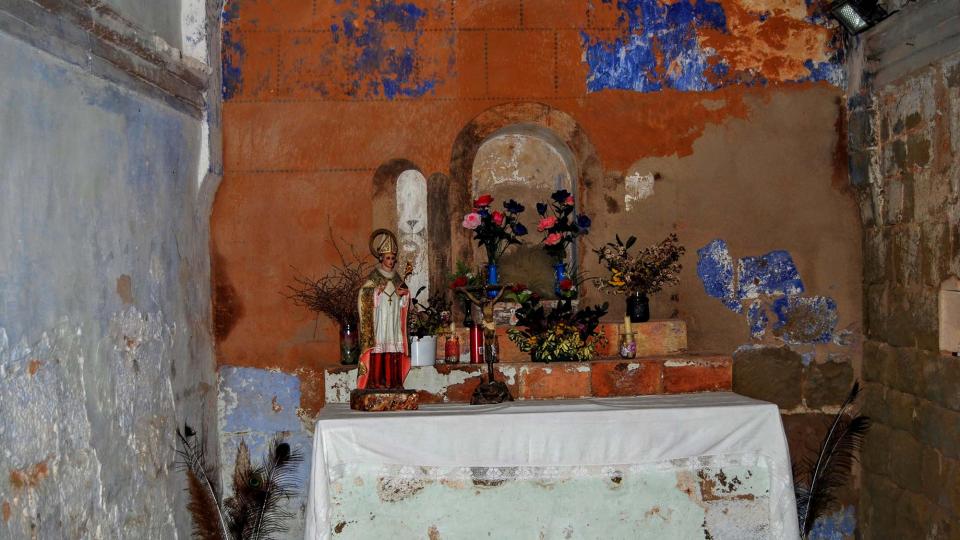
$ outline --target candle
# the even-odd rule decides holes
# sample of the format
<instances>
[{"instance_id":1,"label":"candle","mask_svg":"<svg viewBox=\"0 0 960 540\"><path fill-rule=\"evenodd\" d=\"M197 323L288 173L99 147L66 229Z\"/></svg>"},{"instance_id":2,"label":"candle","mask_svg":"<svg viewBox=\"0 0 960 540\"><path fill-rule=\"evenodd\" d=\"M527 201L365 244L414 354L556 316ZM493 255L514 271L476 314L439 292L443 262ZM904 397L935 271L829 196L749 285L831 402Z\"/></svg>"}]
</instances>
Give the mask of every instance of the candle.
<instances>
[{"instance_id":1,"label":"candle","mask_svg":"<svg viewBox=\"0 0 960 540\"><path fill-rule=\"evenodd\" d=\"M624 316L624 333L627 334L631 334L632 332L631 321L629 315Z\"/></svg>"}]
</instances>

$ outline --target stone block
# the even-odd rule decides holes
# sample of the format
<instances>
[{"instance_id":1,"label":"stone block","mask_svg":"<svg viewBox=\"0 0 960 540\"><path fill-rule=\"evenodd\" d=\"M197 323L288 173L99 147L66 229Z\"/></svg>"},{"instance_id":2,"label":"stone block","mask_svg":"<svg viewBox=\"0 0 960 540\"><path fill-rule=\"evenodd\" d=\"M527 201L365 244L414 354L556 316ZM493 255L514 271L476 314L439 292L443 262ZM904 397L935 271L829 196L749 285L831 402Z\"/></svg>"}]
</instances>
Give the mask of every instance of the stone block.
<instances>
[{"instance_id":1,"label":"stone block","mask_svg":"<svg viewBox=\"0 0 960 540\"><path fill-rule=\"evenodd\" d=\"M887 260L888 238L881 228L865 229L864 235L863 254L864 252L863 269L864 281L868 284L882 283L888 276Z\"/></svg>"},{"instance_id":2,"label":"stone block","mask_svg":"<svg viewBox=\"0 0 960 540\"><path fill-rule=\"evenodd\" d=\"M661 392L662 362L596 361L591 364L591 387L593 396L600 397L633 396L637 395L656 394Z\"/></svg>"},{"instance_id":3,"label":"stone block","mask_svg":"<svg viewBox=\"0 0 960 540\"><path fill-rule=\"evenodd\" d=\"M684 393L729 390L732 385L732 364L727 357L703 357L691 359L686 358L666 360L663 364L663 391L667 393Z\"/></svg>"},{"instance_id":4,"label":"stone block","mask_svg":"<svg viewBox=\"0 0 960 540\"><path fill-rule=\"evenodd\" d=\"M896 429L890 431L890 437L885 443L890 445L890 478L900 486L915 492L922 491L922 445L911 433Z\"/></svg>"},{"instance_id":5,"label":"stone block","mask_svg":"<svg viewBox=\"0 0 960 540\"><path fill-rule=\"evenodd\" d=\"M911 166L923 167L927 165L930 160L931 152L931 143L926 133L916 133L908 136L906 143L906 164L909 168Z\"/></svg>"},{"instance_id":6,"label":"stone block","mask_svg":"<svg viewBox=\"0 0 960 540\"><path fill-rule=\"evenodd\" d=\"M888 301L888 289L886 284L879 284L875 285L867 285L864 289L864 322L866 329L866 335L871 338L877 340L881 340L885 339L887 332L888 311L887 307Z\"/></svg>"},{"instance_id":7,"label":"stone block","mask_svg":"<svg viewBox=\"0 0 960 540\"><path fill-rule=\"evenodd\" d=\"M518 395L520 399L542 399L575 398L587 397L591 395L591 369L589 363L555 363L553 364L525 364L519 367L517 376L519 388Z\"/></svg>"},{"instance_id":8,"label":"stone block","mask_svg":"<svg viewBox=\"0 0 960 540\"><path fill-rule=\"evenodd\" d=\"M960 411L960 358L941 354L933 351L920 350L917 355L921 366L924 382L924 397L936 404L955 411Z\"/></svg>"},{"instance_id":9,"label":"stone block","mask_svg":"<svg viewBox=\"0 0 960 540\"><path fill-rule=\"evenodd\" d=\"M864 538L895 538L889 535L895 528L897 517L897 500L903 490L883 476L867 472L863 476L863 496L865 503L861 509L862 517L859 522L864 531Z\"/></svg>"},{"instance_id":10,"label":"stone block","mask_svg":"<svg viewBox=\"0 0 960 540\"><path fill-rule=\"evenodd\" d=\"M735 392L751 397L776 403L781 409L793 409L801 404L802 361L799 354L786 347L760 347L738 351L734 354L733 387Z\"/></svg>"},{"instance_id":11,"label":"stone block","mask_svg":"<svg viewBox=\"0 0 960 540\"><path fill-rule=\"evenodd\" d=\"M917 398L912 395L895 390L888 390L885 397L885 420L892 428L910 433L914 435L919 435L918 406Z\"/></svg>"},{"instance_id":12,"label":"stone block","mask_svg":"<svg viewBox=\"0 0 960 540\"><path fill-rule=\"evenodd\" d=\"M865 340L863 344L863 359L862 363L863 373L863 378L865 382L879 382L883 381L883 369L880 343L872 340Z\"/></svg>"},{"instance_id":13,"label":"stone block","mask_svg":"<svg viewBox=\"0 0 960 540\"><path fill-rule=\"evenodd\" d=\"M910 225L896 228L891 233L891 252L895 282L902 286L920 285L920 257L919 253L920 235L920 230L918 226Z\"/></svg>"},{"instance_id":14,"label":"stone block","mask_svg":"<svg viewBox=\"0 0 960 540\"><path fill-rule=\"evenodd\" d=\"M952 459L960 459L960 413L934 405L930 402L922 400L918 402L918 430L920 439L924 444L939 450L943 455Z\"/></svg>"},{"instance_id":15,"label":"stone block","mask_svg":"<svg viewBox=\"0 0 960 540\"><path fill-rule=\"evenodd\" d=\"M890 226L909 223L913 220L914 214L914 208L913 179L910 172L905 172L897 177L888 175L885 184L885 193L887 197L885 224Z\"/></svg>"},{"instance_id":16,"label":"stone block","mask_svg":"<svg viewBox=\"0 0 960 540\"><path fill-rule=\"evenodd\" d=\"M934 449L925 446L922 448L921 467L921 473L922 493L930 500L937 502L944 487L949 480L949 472L945 467L945 462L940 453Z\"/></svg>"},{"instance_id":17,"label":"stone block","mask_svg":"<svg viewBox=\"0 0 960 540\"><path fill-rule=\"evenodd\" d=\"M821 364L813 363L804 369L803 384L803 396L807 407L816 409L832 405L840 405L846 399L853 382L853 368L848 362L826 362Z\"/></svg>"},{"instance_id":18,"label":"stone block","mask_svg":"<svg viewBox=\"0 0 960 540\"><path fill-rule=\"evenodd\" d=\"M781 416L788 443L791 460L795 465L807 459L812 459L818 453L821 442L833 418L832 414L818 413L805 413L803 414L786 414Z\"/></svg>"},{"instance_id":19,"label":"stone block","mask_svg":"<svg viewBox=\"0 0 960 540\"><path fill-rule=\"evenodd\" d=\"M933 222L921 224L921 242L920 247L922 282L926 286L939 288L948 270L950 255L950 232L946 222Z\"/></svg>"},{"instance_id":20,"label":"stone block","mask_svg":"<svg viewBox=\"0 0 960 540\"><path fill-rule=\"evenodd\" d=\"M860 457L864 470L872 472L872 473L885 476L890 474L890 453L891 449L890 442L891 431L889 427L882 423L878 422L874 422L871 426L870 430L865 438Z\"/></svg>"},{"instance_id":21,"label":"stone block","mask_svg":"<svg viewBox=\"0 0 960 540\"><path fill-rule=\"evenodd\" d=\"M909 299L909 311L904 315L909 315L915 330L915 345L921 349L933 351L939 351L939 288L924 287L914 290Z\"/></svg>"},{"instance_id":22,"label":"stone block","mask_svg":"<svg viewBox=\"0 0 960 540\"><path fill-rule=\"evenodd\" d=\"M886 382L889 386L900 391L915 395L922 395L923 380L922 375L922 366L917 357L917 349L910 347L901 347L896 349L896 353L894 357L895 375L891 380Z\"/></svg>"}]
</instances>

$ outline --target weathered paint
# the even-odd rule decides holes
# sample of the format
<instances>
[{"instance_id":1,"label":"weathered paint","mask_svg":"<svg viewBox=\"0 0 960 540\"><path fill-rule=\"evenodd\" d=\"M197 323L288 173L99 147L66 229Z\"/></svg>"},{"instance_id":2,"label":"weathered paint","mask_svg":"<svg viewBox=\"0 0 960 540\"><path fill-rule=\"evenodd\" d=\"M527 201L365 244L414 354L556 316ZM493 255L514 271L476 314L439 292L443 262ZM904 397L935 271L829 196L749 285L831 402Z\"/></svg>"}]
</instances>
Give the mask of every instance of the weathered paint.
<instances>
[{"instance_id":1,"label":"weathered paint","mask_svg":"<svg viewBox=\"0 0 960 540\"><path fill-rule=\"evenodd\" d=\"M703 284L703 288L709 296L720 299L729 309L738 313L742 312L742 307L735 294L734 285L734 266L725 241L717 239L697 250L698 259L697 268L697 274Z\"/></svg>"},{"instance_id":2,"label":"weathered paint","mask_svg":"<svg viewBox=\"0 0 960 540\"><path fill-rule=\"evenodd\" d=\"M843 506L841 509L817 519L814 523L809 536L809 540L845 540L854 536L856 529L856 509L852 506Z\"/></svg>"},{"instance_id":3,"label":"weathered paint","mask_svg":"<svg viewBox=\"0 0 960 540\"><path fill-rule=\"evenodd\" d=\"M399 467L383 468L355 465L331 472L332 538L373 538L383 536L454 538L486 536L497 538L573 538L601 536L605 538L720 538L757 539L770 537L769 470L761 463L719 463L709 460L677 460L665 463L597 467L503 468L476 467L463 470Z\"/></svg>"},{"instance_id":4,"label":"weathered paint","mask_svg":"<svg viewBox=\"0 0 960 540\"><path fill-rule=\"evenodd\" d=\"M688 249L679 286L652 297L653 317L687 319L692 349L731 351L751 338L748 324L706 294L698 277L696 249L717 237L762 255L773 246L789 246L791 256L805 272L803 286L813 292L827 291L837 302L841 328L860 324L859 236L853 199L830 184L838 169L836 123L842 112L842 90L832 82L812 82L806 60L814 66L835 59L834 24L810 16L817 8L802 1L719 1L726 21L725 30L699 24L688 57L701 53L728 62L728 78L712 90L589 91L583 32L594 42L632 41L627 18L615 2L413 2L423 13L409 31L391 22L376 21L398 54L415 45L419 80L438 81L422 96L384 95L378 71L355 71L359 49L343 32L344 13L353 12L359 21L373 18L372 2L275 2L234 0L228 5L226 50L235 42L246 51L241 59L227 50L225 59L236 71L235 84L225 103L225 176L211 217L218 289L226 292L215 310L226 331L218 337L219 364L277 369L293 374L306 366L331 367L338 359L336 326L290 303L279 293L292 281L292 268L317 276L338 260L325 234L329 222L338 237L362 249L378 216L373 215L376 170L393 159L414 163L429 181L448 182L452 202L461 187L468 194L475 153L490 136L509 126L535 126L559 137L576 158L579 200L595 221L586 248L611 240L615 232L638 235L640 245L652 244L674 229ZM628 174L657 174L654 193L625 207ZM585 301L611 301L610 321L622 318L622 299L604 297L587 288ZM743 310L733 284L718 294L734 309ZM583 267L593 276L603 272L584 248ZM736 275L736 261L727 253L730 276ZM322 385L303 374L301 383ZM776 320L768 305L763 305L768 319ZM451 215L468 210L450 205ZM684 389L681 376L670 383Z\"/></svg>"},{"instance_id":5,"label":"weathered paint","mask_svg":"<svg viewBox=\"0 0 960 540\"><path fill-rule=\"evenodd\" d=\"M813 7L780 3L767 5L741 1L700 1L618 0L615 4L619 14L616 21L620 35L611 40L604 36L610 32L582 31L585 60L589 66L587 89L592 92L608 89L620 89L649 92L673 89L684 91L708 91L732 84L758 84L809 80L843 84L842 58L836 44L832 42L832 28L836 25ZM602 4L613 4L612 0L602 0Z\"/></svg>"},{"instance_id":6,"label":"weathered paint","mask_svg":"<svg viewBox=\"0 0 960 540\"><path fill-rule=\"evenodd\" d=\"M206 430L208 444L215 440L212 342L209 332L209 289L207 229L195 188L201 129L197 120L158 101L90 74L85 68L69 64L0 33L0 100L5 104L0 114L0 339L0 487L5 511L0 536L16 538L172 538L190 535L182 477L174 468L174 430L183 420Z\"/></svg>"},{"instance_id":7,"label":"weathered paint","mask_svg":"<svg viewBox=\"0 0 960 540\"><path fill-rule=\"evenodd\" d=\"M837 304L833 298L822 296L802 296L804 285L790 252L780 250L772 251L760 256L749 256L738 259L736 278L733 273L733 263L725 241L717 239L699 249L697 271L705 292L710 296L721 300L731 311L742 314L744 301L751 300L747 308L746 316L751 336L755 339L763 339L769 330L784 343L791 345L835 343L839 345L848 345L850 332L836 332L839 319ZM777 318L772 327L770 314L774 314Z\"/></svg>"},{"instance_id":8,"label":"weathered paint","mask_svg":"<svg viewBox=\"0 0 960 540\"><path fill-rule=\"evenodd\" d=\"M778 250L756 257L743 257L738 262L738 275L739 279L738 296L741 300L757 298L761 295L770 296L795 295L803 292L804 288L797 269L792 257L787 251Z\"/></svg>"},{"instance_id":9,"label":"weathered paint","mask_svg":"<svg viewBox=\"0 0 960 540\"><path fill-rule=\"evenodd\" d=\"M305 457L292 474L293 482L297 487L296 493L282 503L285 509L294 513L295 517L286 523L291 528L283 538L303 538L303 512L305 507L312 449L312 429L308 429L310 422L301 420L301 391L298 377L280 372L250 368L222 367L219 371L219 392L218 421L221 433L220 444L221 465L219 478L226 498L232 494L232 477L238 446L241 440L247 445L253 464L258 463L266 453L275 437L282 436L295 450L299 450Z\"/></svg>"}]
</instances>

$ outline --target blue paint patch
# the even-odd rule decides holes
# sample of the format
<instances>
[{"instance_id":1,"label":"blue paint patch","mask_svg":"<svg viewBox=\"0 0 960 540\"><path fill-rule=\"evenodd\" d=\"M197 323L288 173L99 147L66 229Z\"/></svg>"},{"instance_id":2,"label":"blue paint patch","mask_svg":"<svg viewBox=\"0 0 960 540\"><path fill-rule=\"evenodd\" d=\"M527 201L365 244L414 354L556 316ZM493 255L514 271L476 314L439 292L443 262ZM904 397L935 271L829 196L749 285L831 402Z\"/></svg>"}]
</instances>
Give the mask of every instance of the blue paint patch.
<instances>
[{"instance_id":1,"label":"blue paint patch","mask_svg":"<svg viewBox=\"0 0 960 540\"><path fill-rule=\"evenodd\" d=\"M739 299L753 299L763 295L777 296L782 295L795 295L804 292L804 287L795 264L790 254L786 251L777 250L758 257L745 257L739 260Z\"/></svg>"},{"instance_id":2,"label":"blue paint patch","mask_svg":"<svg viewBox=\"0 0 960 540\"><path fill-rule=\"evenodd\" d=\"M749 306L748 313L748 319L750 327L751 336L756 339L761 339L764 335L769 322L769 318L763 305L760 301L755 301Z\"/></svg>"},{"instance_id":3,"label":"blue paint patch","mask_svg":"<svg viewBox=\"0 0 960 540\"><path fill-rule=\"evenodd\" d=\"M781 297L774 301L772 307L778 319L773 327L774 334L780 337L785 343L796 344L829 343L834 339L836 328L839 320L836 302L832 298L823 296L813 296L809 297Z\"/></svg>"},{"instance_id":4,"label":"blue paint patch","mask_svg":"<svg viewBox=\"0 0 960 540\"><path fill-rule=\"evenodd\" d=\"M704 50L699 46L697 29L704 28L726 31L726 15L720 3L701 0L682 0L668 4L655 0L618 0L617 7L621 12L619 21L627 27L629 35L609 41L595 39L581 31L581 37L589 70L587 89L591 92L607 89L623 89L644 92L658 91L667 88L688 91L714 90L726 72L723 61L711 50Z\"/></svg>"},{"instance_id":5,"label":"blue paint patch","mask_svg":"<svg viewBox=\"0 0 960 540\"><path fill-rule=\"evenodd\" d=\"M856 514L853 506L846 506L834 513L820 518L815 521L809 536L809 540L843 540L853 537L856 529Z\"/></svg>"},{"instance_id":6,"label":"blue paint patch","mask_svg":"<svg viewBox=\"0 0 960 540\"><path fill-rule=\"evenodd\" d=\"M222 59L222 95L224 100L232 99L238 92L242 84L242 65L245 55L245 49L239 39L234 39L234 34L229 30L224 29L222 32L222 43L223 51L221 55Z\"/></svg>"},{"instance_id":7,"label":"blue paint patch","mask_svg":"<svg viewBox=\"0 0 960 540\"><path fill-rule=\"evenodd\" d=\"M239 433L250 432L273 433L281 431L295 432L302 429L300 420L297 415L297 411L300 406L300 380L294 375L254 368L224 367L220 369L220 395L223 405L221 431L227 433Z\"/></svg>"},{"instance_id":8,"label":"blue paint patch","mask_svg":"<svg viewBox=\"0 0 960 540\"><path fill-rule=\"evenodd\" d=\"M240 15L240 2L236 0L228 0L224 6L222 14L222 21L225 25L239 19Z\"/></svg>"},{"instance_id":9,"label":"blue paint patch","mask_svg":"<svg viewBox=\"0 0 960 540\"><path fill-rule=\"evenodd\" d=\"M737 313L742 313L742 307L734 294L733 263L726 242L720 239L715 239L697 251L698 255L697 273L703 284L705 292L710 296L721 300L725 306Z\"/></svg>"},{"instance_id":10,"label":"blue paint patch","mask_svg":"<svg viewBox=\"0 0 960 540\"><path fill-rule=\"evenodd\" d=\"M350 46L357 50L350 69L353 79L348 82L348 93L393 99L399 96L418 97L434 89L439 80L433 79L420 80L416 72L417 56L422 30L418 30L418 23L427 13L410 2L401 3L386 1L372 7L373 17L363 21L362 25L357 22L357 15L349 12L343 16L342 25L344 37ZM407 32L413 34L413 46L396 48L385 39L387 30ZM339 42L339 35L334 37Z\"/></svg>"},{"instance_id":11,"label":"blue paint patch","mask_svg":"<svg viewBox=\"0 0 960 540\"><path fill-rule=\"evenodd\" d=\"M809 59L804 62L804 66L809 70L810 75L802 80L815 81L825 81L837 86L841 86L845 80L845 75L841 59L832 59L827 61L816 63Z\"/></svg>"}]
</instances>

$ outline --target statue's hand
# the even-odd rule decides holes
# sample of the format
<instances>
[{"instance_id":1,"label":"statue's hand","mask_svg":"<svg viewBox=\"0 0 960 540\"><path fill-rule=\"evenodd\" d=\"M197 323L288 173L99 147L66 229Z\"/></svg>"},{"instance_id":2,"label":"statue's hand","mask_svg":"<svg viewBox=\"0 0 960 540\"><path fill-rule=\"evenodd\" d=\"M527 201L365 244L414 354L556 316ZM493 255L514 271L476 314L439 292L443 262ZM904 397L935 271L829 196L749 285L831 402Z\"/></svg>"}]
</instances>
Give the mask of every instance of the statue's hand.
<instances>
[{"instance_id":1,"label":"statue's hand","mask_svg":"<svg viewBox=\"0 0 960 540\"><path fill-rule=\"evenodd\" d=\"M407 296L409 293L409 289L405 287L401 287L397 289L397 294L402 297L403 296Z\"/></svg>"}]
</instances>

